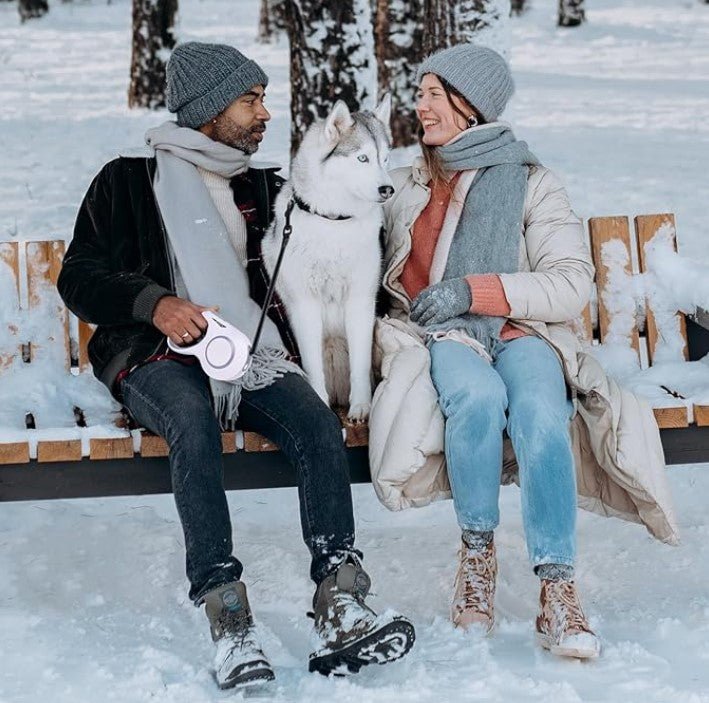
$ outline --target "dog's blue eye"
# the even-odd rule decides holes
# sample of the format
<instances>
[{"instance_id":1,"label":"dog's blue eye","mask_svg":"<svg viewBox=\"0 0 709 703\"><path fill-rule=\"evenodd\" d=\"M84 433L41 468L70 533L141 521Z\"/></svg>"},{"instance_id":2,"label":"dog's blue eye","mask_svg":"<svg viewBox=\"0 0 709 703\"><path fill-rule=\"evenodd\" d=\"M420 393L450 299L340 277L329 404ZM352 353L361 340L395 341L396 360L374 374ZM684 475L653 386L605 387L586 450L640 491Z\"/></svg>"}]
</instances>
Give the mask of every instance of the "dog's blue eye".
<instances>
[{"instance_id":1,"label":"dog's blue eye","mask_svg":"<svg viewBox=\"0 0 709 703\"><path fill-rule=\"evenodd\" d=\"M363 154L358 157L358 161L365 163L369 162L369 160L368 156Z\"/></svg>"}]
</instances>

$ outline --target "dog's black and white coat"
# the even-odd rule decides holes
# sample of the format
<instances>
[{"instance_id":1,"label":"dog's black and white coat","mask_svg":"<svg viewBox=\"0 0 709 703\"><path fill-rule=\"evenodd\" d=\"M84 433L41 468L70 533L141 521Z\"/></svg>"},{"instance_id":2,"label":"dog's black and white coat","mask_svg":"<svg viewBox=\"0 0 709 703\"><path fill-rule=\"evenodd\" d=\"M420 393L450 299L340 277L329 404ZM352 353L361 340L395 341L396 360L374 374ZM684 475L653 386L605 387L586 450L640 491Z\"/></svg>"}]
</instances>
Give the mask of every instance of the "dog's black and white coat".
<instances>
[{"instance_id":1,"label":"dog's black and white coat","mask_svg":"<svg viewBox=\"0 0 709 703\"><path fill-rule=\"evenodd\" d=\"M379 235L383 220L382 205L393 193L393 186L386 169L391 146L390 119L390 99L387 95L373 112L365 111L351 114L343 102L338 101L327 118L317 122L309 128L293 161L290 179L277 197L275 222L263 242L264 261L270 273L274 270L282 240L285 211L292 198L295 202L291 215L292 232L275 288L284 304L299 347L304 369L313 387L326 404L349 405L348 417L356 422L368 418L371 402L371 361L376 295L379 287L381 257Z\"/></svg>"}]
</instances>

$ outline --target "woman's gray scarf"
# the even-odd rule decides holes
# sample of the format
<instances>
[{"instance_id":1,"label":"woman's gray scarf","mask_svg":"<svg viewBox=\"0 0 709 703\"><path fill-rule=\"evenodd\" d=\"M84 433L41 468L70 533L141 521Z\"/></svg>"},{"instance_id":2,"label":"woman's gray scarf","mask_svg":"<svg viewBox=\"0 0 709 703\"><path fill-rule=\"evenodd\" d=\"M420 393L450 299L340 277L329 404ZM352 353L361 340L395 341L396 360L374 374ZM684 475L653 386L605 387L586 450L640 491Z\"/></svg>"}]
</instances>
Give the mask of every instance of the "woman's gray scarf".
<instances>
[{"instance_id":1,"label":"woman's gray scarf","mask_svg":"<svg viewBox=\"0 0 709 703\"><path fill-rule=\"evenodd\" d=\"M230 178L248 170L250 157L241 151L212 140L197 130L179 127L172 121L146 132L146 141L155 151L157 166L153 187L169 241L190 298L194 303L207 306L218 306L220 315L252 339L260 317L260 308L250 297L247 273L231 243L226 227L196 167ZM302 373L297 365L286 360L287 353L274 323L267 318L264 327L259 347L246 374L236 382L210 381L215 411L223 426L230 426L237 418L242 389L258 390L268 386L288 372Z\"/></svg>"},{"instance_id":2,"label":"woman's gray scarf","mask_svg":"<svg viewBox=\"0 0 709 703\"><path fill-rule=\"evenodd\" d=\"M445 169L451 171L479 169L466 197L462 212L451 244L442 280L486 273L513 273L518 271L529 165L539 165L538 159L529 151L526 143L516 140L510 127L506 123L496 122L469 129L447 144L436 149ZM427 328L427 332L447 332L453 330L461 330L481 343L490 354L505 322L505 318L466 313L461 316Z\"/></svg>"}]
</instances>

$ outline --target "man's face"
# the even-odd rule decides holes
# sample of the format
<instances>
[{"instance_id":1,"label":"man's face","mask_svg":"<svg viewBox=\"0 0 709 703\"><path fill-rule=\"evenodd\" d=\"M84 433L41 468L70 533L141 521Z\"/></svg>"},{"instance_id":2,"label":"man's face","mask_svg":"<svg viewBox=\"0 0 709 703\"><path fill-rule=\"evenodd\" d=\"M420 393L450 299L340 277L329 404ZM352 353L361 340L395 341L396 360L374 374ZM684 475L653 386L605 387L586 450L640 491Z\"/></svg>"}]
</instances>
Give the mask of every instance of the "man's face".
<instances>
[{"instance_id":1,"label":"man's face","mask_svg":"<svg viewBox=\"0 0 709 703\"><path fill-rule=\"evenodd\" d=\"M209 136L214 140L240 150L249 155L255 153L258 149L266 128L266 122L272 118L264 105L265 91L262 86L256 85L245 94L239 97L217 116Z\"/></svg>"}]
</instances>

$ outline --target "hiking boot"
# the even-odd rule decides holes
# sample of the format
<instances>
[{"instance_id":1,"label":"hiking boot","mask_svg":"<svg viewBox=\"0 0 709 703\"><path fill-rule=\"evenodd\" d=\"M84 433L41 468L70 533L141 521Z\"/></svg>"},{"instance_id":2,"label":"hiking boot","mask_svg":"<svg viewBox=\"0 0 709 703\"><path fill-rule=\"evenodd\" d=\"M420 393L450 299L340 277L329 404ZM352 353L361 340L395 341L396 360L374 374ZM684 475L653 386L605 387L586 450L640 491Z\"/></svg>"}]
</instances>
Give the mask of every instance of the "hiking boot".
<instances>
[{"instance_id":1,"label":"hiking boot","mask_svg":"<svg viewBox=\"0 0 709 703\"><path fill-rule=\"evenodd\" d=\"M600 652L600 643L598 638L592 631L582 610L574 582L569 580L562 579L558 580L541 580L540 611L536 621L536 637L541 646L556 655L583 659L597 657Z\"/></svg>"},{"instance_id":2,"label":"hiking boot","mask_svg":"<svg viewBox=\"0 0 709 703\"><path fill-rule=\"evenodd\" d=\"M238 580L221 586L207 593L204 599L206 613L210 623L212 638L216 645L215 666L216 679L220 689L225 689L260 684L274 679L274 673L256 638L254 623L247 597L245 585Z\"/></svg>"},{"instance_id":3,"label":"hiking boot","mask_svg":"<svg viewBox=\"0 0 709 703\"><path fill-rule=\"evenodd\" d=\"M351 556L337 571L325 578L318 587L313 600L314 638L317 643L316 651L310 655L309 670L326 675L332 674L341 675L357 672L363 666L374 663L385 664L403 657L413 646L415 635L413 624L400 615L389 613L379 616L364 602L370 588L370 579L356 559Z\"/></svg>"},{"instance_id":4,"label":"hiking boot","mask_svg":"<svg viewBox=\"0 0 709 703\"><path fill-rule=\"evenodd\" d=\"M479 549L471 548L463 541L459 553L459 565L455 581L454 594L451 606L451 619L455 626L464 630L477 628L487 635L492 631L494 624L494 604L497 570L496 550L492 539L487 545Z\"/></svg>"}]
</instances>

